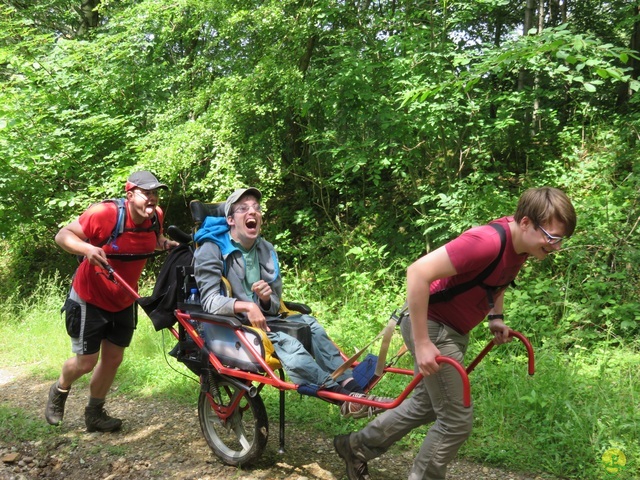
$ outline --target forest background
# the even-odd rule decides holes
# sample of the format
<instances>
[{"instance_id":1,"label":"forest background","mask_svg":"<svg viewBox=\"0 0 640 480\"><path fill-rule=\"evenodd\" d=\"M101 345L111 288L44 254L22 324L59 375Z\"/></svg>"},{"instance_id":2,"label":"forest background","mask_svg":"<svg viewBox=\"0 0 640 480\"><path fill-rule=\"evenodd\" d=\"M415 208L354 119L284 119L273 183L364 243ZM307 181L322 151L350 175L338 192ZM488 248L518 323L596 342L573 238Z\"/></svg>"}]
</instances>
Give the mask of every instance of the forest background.
<instances>
[{"instance_id":1,"label":"forest background","mask_svg":"<svg viewBox=\"0 0 640 480\"><path fill-rule=\"evenodd\" d=\"M3 0L0 6L0 293L5 301L1 321L15 332L30 323L30 310L65 290L76 262L52 241L57 230L97 200L121 196L125 178L134 169L151 169L170 187L161 200L168 224L190 229L189 200L221 201L237 186L255 185L264 192L265 234L278 248L288 294L309 303L340 345L351 347L376 334L403 299L405 269L411 262L472 226L513 212L518 197L527 187L549 185L564 189L573 200L579 217L578 228L561 252L542 262L530 262L506 298L508 324L529 336L537 349L538 371L535 382L524 381L522 350L504 351L472 375L478 422L461 454L470 458L573 478L636 478L640 475L639 302L639 145L640 3L628 0L480 0L420 1L402 0L122 0ZM146 270L142 288L151 288L160 261ZM48 331L64 334L53 306ZM486 343L488 333L479 327L471 350ZM612 450L625 458L608 466Z\"/></svg>"}]
</instances>

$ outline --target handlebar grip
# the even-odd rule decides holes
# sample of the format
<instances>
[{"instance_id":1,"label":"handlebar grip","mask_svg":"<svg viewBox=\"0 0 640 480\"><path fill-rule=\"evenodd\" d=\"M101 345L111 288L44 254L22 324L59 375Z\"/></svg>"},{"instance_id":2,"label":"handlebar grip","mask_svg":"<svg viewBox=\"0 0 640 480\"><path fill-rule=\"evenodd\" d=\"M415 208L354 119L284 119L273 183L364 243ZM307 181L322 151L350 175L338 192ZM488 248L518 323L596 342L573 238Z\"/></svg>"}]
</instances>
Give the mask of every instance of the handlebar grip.
<instances>
[{"instance_id":1,"label":"handlebar grip","mask_svg":"<svg viewBox=\"0 0 640 480\"><path fill-rule=\"evenodd\" d=\"M106 270L108 274L108 279L114 283L121 286L137 301L140 297L137 291L132 288L119 274L115 271L111 265L107 263L107 264L102 267Z\"/></svg>"},{"instance_id":2,"label":"handlebar grip","mask_svg":"<svg viewBox=\"0 0 640 480\"><path fill-rule=\"evenodd\" d=\"M444 356L436 356L436 362L439 364L446 363L452 366L457 370L460 375L461 379L463 383L463 405L468 409L471 405L470 383L469 380L468 375L465 369L459 362L452 358Z\"/></svg>"},{"instance_id":3,"label":"handlebar grip","mask_svg":"<svg viewBox=\"0 0 640 480\"><path fill-rule=\"evenodd\" d=\"M167 232L171 238L178 242L183 244L187 244L192 242L192 238L191 234L185 232L175 225L171 225L167 228Z\"/></svg>"}]
</instances>

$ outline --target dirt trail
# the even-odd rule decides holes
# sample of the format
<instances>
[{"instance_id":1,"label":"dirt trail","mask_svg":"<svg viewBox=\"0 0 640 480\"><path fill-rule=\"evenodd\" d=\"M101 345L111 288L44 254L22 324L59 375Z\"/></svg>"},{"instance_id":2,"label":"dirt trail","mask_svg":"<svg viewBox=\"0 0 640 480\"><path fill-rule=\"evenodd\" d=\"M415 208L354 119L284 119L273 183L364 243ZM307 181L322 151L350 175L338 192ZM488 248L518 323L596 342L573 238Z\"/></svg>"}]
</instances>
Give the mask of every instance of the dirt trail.
<instances>
[{"instance_id":1,"label":"dirt trail","mask_svg":"<svg viewBox=\"0 0 640 480\"><path fill-rule=\"evenodd\" d=\"M132 399L122 395L108 405L110 413L125 420L122 431L110 434L86 433L82 416L87 393L83 388L75 388L67 403L67 413L63 426L50 428L56 432L42 440L35 437L22 442L10 442L0 430L0 479L15 480L47 478L77 480L93 479L114 480L138 479L223 480L229 479L300 480L304 479L337 480L345 478L343 465L333 450L332 437L306 431L303 425L287 424L287 452L278 455L277 418L270 420L270 438L265 452L257 465L247 471L224 465L211 452L200 432L195 398L191 407L164 400ZM45 421L43 415L44 404L50 384L30 378L18 367L0 369L0 406L20 409L28 416ZM456 461L450 466L448 480L541 480L546 477L516 473L463 461ZM395 480L406 478L414 453L397 449L369 463L373 480Z\"/></svg>"}]
</instances>

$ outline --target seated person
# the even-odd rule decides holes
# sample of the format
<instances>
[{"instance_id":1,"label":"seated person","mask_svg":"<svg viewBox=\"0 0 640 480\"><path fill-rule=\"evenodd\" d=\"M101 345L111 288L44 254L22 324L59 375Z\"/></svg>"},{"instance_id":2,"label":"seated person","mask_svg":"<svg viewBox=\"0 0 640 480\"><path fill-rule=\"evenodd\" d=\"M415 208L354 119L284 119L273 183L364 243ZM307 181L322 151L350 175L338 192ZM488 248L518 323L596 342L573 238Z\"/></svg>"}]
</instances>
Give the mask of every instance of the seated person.
<instances>
[{"instance_id":1,"label":"seated person","mask_svg":"<svg viewBox=\"0 0 640 480\"><path fill-rule=\"evenodd\" d=\"M238 189L230 195L225 204L225 217L207 217L195 235L195 239L199 246L194 253L194 272L199 291L202 308L210 314L235 316L241 318L244 323L266 331L281 364L293 383L317 385L334 392L355 396L364 396L364 392L348 371L334 380L330 374L344 363L340 353L316 319L309 315L291 315L286 320L306 323L311 327L312 344L315 360L297 339L285 333L270 331L266 317L277 317L281 305L282 285L277 256L273 245L261 237L262 216L260 202L262 195L256 188ZM341 414L346 417L362 418L380 412L375 408L352 402L344 402L341 407ZM221 294L221 276L225 276L231 287L231 297Z\"/></svg>"}]
</instances>

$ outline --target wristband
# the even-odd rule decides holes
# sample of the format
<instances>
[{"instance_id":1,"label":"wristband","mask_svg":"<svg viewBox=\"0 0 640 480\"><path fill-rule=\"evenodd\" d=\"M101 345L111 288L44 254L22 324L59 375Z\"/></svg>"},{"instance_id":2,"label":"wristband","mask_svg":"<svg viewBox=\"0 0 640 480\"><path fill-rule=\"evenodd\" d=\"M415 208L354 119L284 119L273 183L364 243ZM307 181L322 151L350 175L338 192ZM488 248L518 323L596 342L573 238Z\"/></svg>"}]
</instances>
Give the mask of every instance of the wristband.
<instances>
[{"instance_id":1,"label":"wristband","mask_svg":"<svg viewBox=\"0 0 640 480\"><path fill-rule=\"evenodd\" d=\"M504 314L491 314L487 317L489 321L497 319L504 320Z\"/></svg>"}]
</instances>

